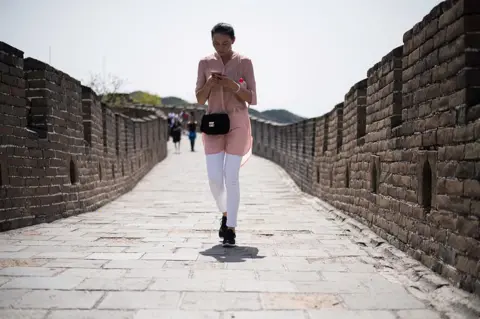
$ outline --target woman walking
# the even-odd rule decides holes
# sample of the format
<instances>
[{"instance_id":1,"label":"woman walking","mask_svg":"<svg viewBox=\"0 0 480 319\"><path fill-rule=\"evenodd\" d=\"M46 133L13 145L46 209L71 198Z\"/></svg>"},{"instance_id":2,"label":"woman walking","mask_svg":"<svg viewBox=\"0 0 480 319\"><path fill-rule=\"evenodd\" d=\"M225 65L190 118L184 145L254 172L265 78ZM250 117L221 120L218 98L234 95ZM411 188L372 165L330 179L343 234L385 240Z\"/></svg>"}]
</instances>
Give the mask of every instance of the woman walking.
<instances>
[{"instance_id":1,"label":"woman walking","mask_svg":"<svg viewBox=\"0 0 480 319\"><path fill-rule=\"evenodd\" d=\"M194 149L196 137L197 123L195 120L194 112L192 111L190 114L190 118L187 124L188 134L190 140L191 150L193 153L194 151Z\"/></svg>"},{"instance_id":2,"label":"woman walking","mask_svg":"<svg viewBox=\"0 0 480 319\"><path fill-rule=\"evenodd\" d=\"M211 36L215 53L201 59L198 65L198 73L195 92L199 104L204 104L208 101L207 114L228 113L229 131L225 134L215 135L203 134L207 168L207 172L210 188L218 208L223 214L219 234L223 241L224 246L235 246L237 219L240 197L239 170L251 154L252 141L250 120L247 105L257 105L256 86L252 61L248 58L232 50L232 46L235 41L235 34L232 26L225 23L218 23L211 31Z\"/></svg>"}]
</instances>

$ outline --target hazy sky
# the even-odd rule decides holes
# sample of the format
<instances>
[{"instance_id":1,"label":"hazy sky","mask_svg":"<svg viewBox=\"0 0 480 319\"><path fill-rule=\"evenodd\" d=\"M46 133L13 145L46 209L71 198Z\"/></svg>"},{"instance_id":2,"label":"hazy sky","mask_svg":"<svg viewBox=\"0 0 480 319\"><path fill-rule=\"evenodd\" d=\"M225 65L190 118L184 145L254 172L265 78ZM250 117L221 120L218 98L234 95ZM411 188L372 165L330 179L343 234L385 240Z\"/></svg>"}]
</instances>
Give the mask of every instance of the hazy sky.
<instances>
[{"instance_id":1,"label":"hazy sky","mask_svg":"<svg viewBox=\"0 0 480 319\"><path fill-rule=\"evenodd\" d=\"M198 59L213 52L209 30L220 21L231 23L236 30L237 40L233 49L252 58L257 81L258 109L284 108L301 115L310 117L320 115L330 110L337 103L343 101L344 95L354 83L366 77L367 70L394 48L402 44L403 33L409 29L441 1L437 0L247 0L234 1L201 0L85 0L81 1L63 0L0 0L0 40L23 50L26 57L32 57L48 63L51 46L51 65L80 80L87 81L91 73L102 74L104 64L107 72L125 79L124 91L145 90L164 96L177 96L193 102Z\"/></svg>"}]
</instances>

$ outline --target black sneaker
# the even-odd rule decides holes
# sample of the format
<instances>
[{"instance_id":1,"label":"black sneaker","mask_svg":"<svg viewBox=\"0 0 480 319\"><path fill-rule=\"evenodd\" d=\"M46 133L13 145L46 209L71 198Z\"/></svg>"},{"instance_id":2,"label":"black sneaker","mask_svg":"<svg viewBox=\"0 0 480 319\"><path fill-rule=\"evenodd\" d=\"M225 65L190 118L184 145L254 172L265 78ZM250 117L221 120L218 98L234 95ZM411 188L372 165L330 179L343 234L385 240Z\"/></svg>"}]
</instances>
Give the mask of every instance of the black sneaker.
<instances>
[{"instance_id":1,"label":"black sneaker","mask_svg":"<svg viewBox=\"0 0 480 319\"><path fill-rule=\"evenodd\" d=\"M224 238L226 232L228 228L226 224L227 222L227 218L226 216L222 216L220 229L219 230L219 236L220 238Z\"/></svg>"},{"instance_id":2,"label":"black sneaker","mask_svg":"<svg viewBox=\"0 0 480 319\"><path fill-rule=\"evenodd\" d=\"M235 232L231 229L227 229L227 230L225 233L224 239L223 242L223 247L235 247L236 245L236 244L235 240L236 236Z\"/></svg>"}]
</instances>

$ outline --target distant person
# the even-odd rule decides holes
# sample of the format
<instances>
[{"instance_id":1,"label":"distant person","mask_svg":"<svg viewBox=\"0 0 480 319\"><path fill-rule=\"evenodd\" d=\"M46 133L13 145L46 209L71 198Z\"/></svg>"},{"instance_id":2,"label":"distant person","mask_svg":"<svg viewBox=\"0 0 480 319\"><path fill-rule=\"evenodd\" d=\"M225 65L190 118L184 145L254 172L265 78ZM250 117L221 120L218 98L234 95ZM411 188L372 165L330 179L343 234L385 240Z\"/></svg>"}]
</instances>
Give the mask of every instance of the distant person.
<instances>
[{"instance_id":1,"label":"distant person","mask_svg":"<svg viewBox=\"0 0 480 319\"><path fill-rule=\"evenodd\" d=\"M185 130L188 130L188 127L189 115L185 110L182 115L182 119L183 127Z\"/></svg>"},{"instance_id":2,"label":"distant person","mask_svg":"<svg viewBox=\"0 0 480 319\"><path fill-rule=\"evenodd\" d=\"M171 112L169 113L168 114L168 121L169 127L171 127L173 123L174 115L175 114Z\"/></svg>"},{"instance_id":3,"label":"distant person","mask_svg":"<svg viewBox=\"0 0 480 319\"><path fill-rule=\"evenodd\" d=\"M170 139L171 135L171 128L173 124L173 122L174 114L171 112L169 112L167 116L168 128L168 133L169 133L167 137L167 142Z\"/></svg>"},{"instance_id":4,"label":"distant person","mask_svg":"<svg viewBox=\"0 0 480 319\"><path fill-rule=\"evenodd\" d=\"M251 153L252 142L251 127L247 105L257 105L256 86L252 61L247 57L232 50L232 45L235 41L235 34L232 26L225 23L218 23L211 31L211 36L215 53L201 59L198 65L198 72L195 92L198 104L204 104L208 101L207 114L227 112L231 130L222 135L213 135L203 134L209 182L210 188L219 210L223 213L219 234L223 241L224 246L235 246L237 220L240 198L239 170Z\"/></svg>"},{"instance_id":5,"label":"distant person","mask_svg":"<svg viewBox=\"0 0 480 319\"><path fill-rule=\"evenodd\" d=\"M191 151L194 152L195 142L197 135L196 133L197 129L197 121L196 123L194 112L191 112L190 114L190 118L187 124L188 134L188 135L190 142L191 147Z\"/></svg>"},{"instance_id":6,"label":"distant person","mask_svg":"<svg viewBox=\"0 0 480 319\"><path fill-rule=\"evenodd\" d=\"M180 145L182 129L180 121L177 119L176 118L171 129L171 132L173 141L175 148L175 152L178 153L180 152Z\"/></svg>"}]
</instances>

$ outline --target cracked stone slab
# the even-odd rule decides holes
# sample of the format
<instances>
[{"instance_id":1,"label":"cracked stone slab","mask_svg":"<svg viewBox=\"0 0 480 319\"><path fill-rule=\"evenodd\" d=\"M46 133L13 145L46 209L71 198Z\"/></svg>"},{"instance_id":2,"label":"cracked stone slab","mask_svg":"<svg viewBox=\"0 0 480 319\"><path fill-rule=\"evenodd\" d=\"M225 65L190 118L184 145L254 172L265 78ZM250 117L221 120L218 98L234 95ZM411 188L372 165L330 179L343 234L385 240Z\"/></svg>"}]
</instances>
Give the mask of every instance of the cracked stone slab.
<instances>
[{"instance_id":1,"label":"cracked stone slab","mask_svg":"<svg viewBox=\"0 0 480 319\"><path fill-rule=\"evenodd\" d=\"M136 292L123 291L119 292L108 292L105 298L101 302L98 307L100 309L144 309L153 308L176 309L181 295L179 292L162 292L150 291Z\"/></svg>"},{"instance_id":2,"label":"cracked stone slab","mask_svg":"<svg viewBox=\"0 0 480 319\"><path fill-rule=\"evenodd\" d=\"M120 277L114 278L100 278L88 278L82 281L79 285L74 288L77 290L87 290L92 291L96 290L117 291L130 291L145 290L149 286L151 281L150 278L124 278Z\"/></svg>"},{"instance_id":3,"label":"cracked stone slab","mask_svg":"<svg viewBox=\"0 0 480 319\"><path fill-rule=\"evenodd\" d=\"M101 310L54 310L48 315L46 319L99 319L135 319L135 311L129 311Z\"/></svg>"},{"instance_id":4,"label":"cracked stone slab","mask_svg":"<svg viewBox=\"0 0 480 319\"><path fill-rule=\"evenodd\" d=\"M85 291L75 291L53 290L34 290L28 292L25 294L12 305L16 308L41 309L51 309L55 308L66 309L91 309L96 303L103 296L103 292Z\"/></svg>"},{"instance_id":5,"label":"cracked stone slab","mask_svg":"<svg viewBox=\"0 0 480 319\"><path fill-rule=\"evenodd\" d=\"M333 294L296 293L298 294L286 293L262 293L261 296L262 302L265 308L271 310L281 310L304 309L336 308L342 308L341 299Z\"/></svg>"},{"instance_id":6,"label":"cracked stone slab","mask_svg":"<svg viewBox=\"0 0 480 319\"><path fill-rule=\"evenodd\" d=\"M186 292L182 301L181 308L183 310L198 311L205 311L212 310L216 311L235 310L258 310L262 309L259 296L257 293L233 292Z\"/></svg>"},{"instance_id":7,"label":"cracked stone slab","mask_svg":"<svg viewBox=\"0 0 480 319\"><path fill-rule=\"evenodd\" d=\"M17 300L18 300L28 292L27 290L19 289L9 290L11 289L4 289L0 290L0 308L8 308L13 306Z\"/></svg>"},{"instance_id":8,"label":"cracked stone slab","mask_svg":"<svg viewBox=\"0 0 480 319\"><path fill-rule=\"evenodd\" d=\"M135 315L134 319L185 319L220 319L221 313L213 311L193 311L171 310L141 310ZM225 317L222 318L225 319Z\"/></svg>"},{"instance_id":9,"label":"cracked stone slab","mask_svg":"<svg viewBox=\"0 0 480 319\"><path fill-rule=\"evenodd\" d=\"M426 308L425 304L406 292L402 293L397 292L391 293L375 293L353 294L341 294L342 298L349 309L362 310L385 309L399 310L404 309L421 309Z\"/></svg>"},{"instance_id":10,"label":"cracked stone slab","mask_svg":"<svg viewBox=\"0 0 480 319\"><path fill-rule=\"evenodd\" d=\"M201 278L197 279L189 278L158 278L149 286L148 290L171 291L221 291L222 287L222 281L215 278Z\"/></svg>"},{"instance_id":11,"label":"cracked stone slab","mask_svg":"<svg viewBox=\"0 0 480 319\"><path fill-rule=\"evenodd\" d=\"M424 310L406 310L398 311L397 314L399 319L440 319L442 318L439 313L436 312L432 310L426 309Z\"/></svg>"},{"instance_id":12,"label":"cracked stone slab","mask_svg":"<svg viewBox=\"0 0 480 319\"><path fill-rule=\"evenodd\" d=\"M320 310L312 310L308 311L310 319L398 319L393 312L384 310L373 311L369 310L365 311L358 311L339 309L324 309Z\"/></svg>"},{"instance_id":13,"label":"cracked stone slab","mask_svg":"<svg viewBox=\"0 0 480 319\"><path fill-rule=\"evenodd\" d=\"M298 311L292 310L294 311L243 311L227 312L223 315L225 319L306 319L304 311Z\"/></svg>"},{"instance_id":14,"label":"cracked stone slab","mask_svg":"<svg viewBox=\"0 0 480 319\"><path fill-rule=\"evenodd\" d=\"M70 290L79 285L85 278L72 276L59 275L55 277L20 277L14 278L2 286L1 285L0 289L51 289Z\"/></svg>"},{"instance_id":15,"label":"cracked stone slab","mask_svg":"<svg viewBox=\"0 0 480 319\"><path fill-rule=\"evenodd\" d=\"M26 310L6 309L0 309L0 318L5 319L44 319L46 315L49 312L46 310Z\"/></svg>"},{"instance_id":16,"label":"cracked stone slab","mask_svg":"<svg viewBox=\"0 0 480 319\"><path fill-rule=\"evenodd\" d=\"M264 270L260 270L256 272L259 280L267 281L286 280L297 283L310 282L317 282L322 278L318 272L310 271L301 272L281 270L279 271Z\"/></svg>"},{"instance_id":17,"label":"cracked stone slab","mask_svg":"<svg viewBox=\"0 0 480 319\"><path fill-rule=\"evenodd\" d=\"M10 278L4 277L0 277L0 289L2 286L3 285L10 281Z\"/></svg>"},{"instance_id":18,"label":"cracked stone slab","mask_svg":"<svg viewBox=\"0 0 480 319\"><path fill-rule=\"evenodd\" d=\"M12 267L0 268L0 276L7 276L14 277L18 276L39 277L50 277L62 272L65 269L59 268L35 267L25 267L19 266L21 267Z\"/></svg>"}]
</instances>

